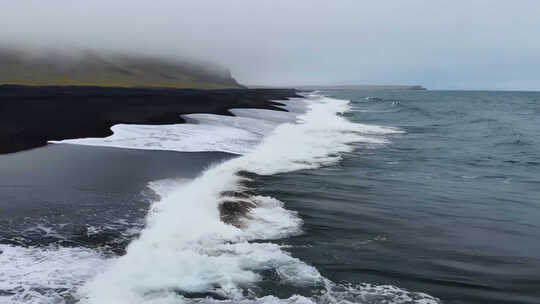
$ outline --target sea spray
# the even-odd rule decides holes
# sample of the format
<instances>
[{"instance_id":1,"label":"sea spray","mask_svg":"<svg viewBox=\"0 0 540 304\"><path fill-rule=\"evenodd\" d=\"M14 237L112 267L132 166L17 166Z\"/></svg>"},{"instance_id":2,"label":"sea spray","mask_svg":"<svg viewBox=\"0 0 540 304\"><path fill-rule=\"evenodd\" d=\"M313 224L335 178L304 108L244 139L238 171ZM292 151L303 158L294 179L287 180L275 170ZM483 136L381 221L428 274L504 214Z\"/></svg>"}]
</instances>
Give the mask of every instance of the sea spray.
<instances>
[{"instance_id":1,"label":"sea spray","mask_svg":"<svg viewBox=\"0 0 540 304\"><path fill-rule=\"evenodd\" d=\"M261 272L265 270L275 271L282 283L290 285L327 286L328 282L316 269L293 257L278 245L270 242L251 242L255 240L268 240L284 237L301 232L301 219L293 212L286 210L283 203L273 198L254 195L248 198L256 205L244 217L237 219L244 224L241 228L222 222L219 208L224 192L242 192L247 190L242 182L245 178L238 172L250 172L260 175L268 175L296 170L317 168L335 163L340 160L340 154L351 150L350 142L361 142L378 145L387 142L383 138L372 135L402 132L392 128L376 127L350 123L339 114L348 110L348 102L319 96L311 95L306 101L309 109L306 113L297 117L296 123L287 122L278 126L248 153L210 168L193 181L179 184L175 190L170 191L154 204L147 218L147 225L140 237L129 245L126 255L119 258L111 266L88 283L80 291L83 302L104 304L135 303L175 303L193 298L205 297L209 301L230 299L236 301L256 300L256 283L262 280ZM291 302L309 300L297 295Z\"/></svg>"}]
</instances>

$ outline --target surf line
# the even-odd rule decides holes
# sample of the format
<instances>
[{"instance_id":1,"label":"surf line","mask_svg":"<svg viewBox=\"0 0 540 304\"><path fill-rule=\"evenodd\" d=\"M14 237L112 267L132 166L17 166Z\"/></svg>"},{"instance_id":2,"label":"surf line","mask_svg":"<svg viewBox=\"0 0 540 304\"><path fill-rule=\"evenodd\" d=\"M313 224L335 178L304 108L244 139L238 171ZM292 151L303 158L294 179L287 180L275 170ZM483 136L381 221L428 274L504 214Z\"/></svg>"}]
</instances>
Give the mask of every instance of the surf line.
<instances>
[{"instance_id":1,"label":"surf line","mask_svg":"<svg viewBox=\"0 0 540 304\"><path fill-rule=\"evenodd\" d=\"M91 280L79 290L84 303L172 303L199 295L208 296L212 298L240 300L253 297L256 283L263 279L261 272L267 270L275 272L280 283L295 286L317 286L328 285L328 281L315 268L292 256L280 246L263 240L277 239L301 233L302 220L297 213L284 208L284 203L274 198L257 194L256 189L249 187L251 178L256 175L268 175L305 169L313 169L336 163L341 159L340 154L354 149L349 143L360 142L372 144L384 144L387 140L371 135L401 132L397 129L351 123L339 114L349 110L349 102L317 95L308 95L303 101L307 106L307 112L296 117L298 121L281 123L261 140L250 152L209 168L194 180L181 184L154 203L147 217L147 224L141 235L128 246L126 255L120 257L104 271Z\"/></svg>"}]
</instances>

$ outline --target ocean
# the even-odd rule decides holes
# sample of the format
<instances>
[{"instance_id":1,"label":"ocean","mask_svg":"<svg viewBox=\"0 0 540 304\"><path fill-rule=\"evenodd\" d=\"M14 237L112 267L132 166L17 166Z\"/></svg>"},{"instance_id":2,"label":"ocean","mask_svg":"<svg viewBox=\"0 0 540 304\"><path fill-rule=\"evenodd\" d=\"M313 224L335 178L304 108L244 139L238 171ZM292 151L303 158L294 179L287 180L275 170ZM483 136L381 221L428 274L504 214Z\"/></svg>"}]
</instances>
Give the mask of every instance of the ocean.
<instances>
[{"instance_id":1,"label":"ocean","mask_svg":"<svg viewBox=\"0 0 540 304\"><path fill-rule=\"evenodd\" d=\"M338 90L305 92L304 97L281 101L288 112L251 109L231 109L235 117L206 114L183 115L188 124L156 126L116 125L112 137L67 140L32 150L0 156L0 271L0 303L318 303L540 303L540 92L388 91Z\"/></svg>"}]
</instances>

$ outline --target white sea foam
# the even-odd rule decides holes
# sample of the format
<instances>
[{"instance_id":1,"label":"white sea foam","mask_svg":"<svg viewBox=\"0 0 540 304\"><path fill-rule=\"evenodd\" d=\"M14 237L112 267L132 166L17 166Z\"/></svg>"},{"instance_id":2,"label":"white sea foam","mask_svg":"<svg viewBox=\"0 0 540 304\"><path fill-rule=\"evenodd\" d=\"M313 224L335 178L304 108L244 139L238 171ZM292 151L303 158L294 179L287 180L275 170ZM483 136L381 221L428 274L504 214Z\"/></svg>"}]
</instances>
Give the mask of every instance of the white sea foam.
<instances>
[{"instance_id":1,"label":"white sea foam","mask_svg":"<svg viewBox=\"0 0 540 304\"><path fill-rule=\"evenodd\" d=\"M245 130L230 127L210 125L184 124L164 125L136 125L118 124L111 128L114 134L105 138L94 138L74 139L59 141L49 141L52 143L61 143L85 145L136 149L153 150L187 151L187 152L202 151L220 151L241 154L249 152L251 147L257 144L260 139L257 135Z\"/></svg>"},{"instance_id":2,"label":"white sea foam","mask_svg":"<svg viewBox=\"0 0 540 304\"><path fill-rule=\"evenodd\" d=\"M111 129L114 135L104 138L85 138L56 141L48 141L52 143L72 144L150 150L162 150L191 152L200 151L218 151L239 154L244 154L252 151L255 146L259 144L263 137L268 134L281 123L288 122L295 122L297 116L305 111L305 104L300 98L292 101L286 101L284 108L290 112L256 109L231 109L230 112L234 113L237 117L209 114L191 114L182 116L187 123L183 124L157 125L115 124Z\"/></svg>"},{"instance_id":3,"label":"white sea foam","mask_svg":"<svg viewBox=\"0 0 540 304\"><path fill-rule=\"evenodd\" d=\"M254 119L258 120L262 120L271 122L275 124L280 124L288 122L289 123L293 123L297 120L298 113L292 112L277 111L273 110L249 109L231 109L230 112L239 117L245 117Z\"/></svg>"},{"instance_id":4,"label":"white sea foam","mask_svg":"<svg viewBox=\"0 0 540 304\"><path fill-rule=\"evenodd\" d=\"M287 123L295 123L300 115L304 115L308 107L304 99L297 98L286 102L283 108L289 112L258 109L233 109L229 110L237 117L209 114L197 114L181 115L188 122L184 124L160 125L117 124L111 128L113 135L105 138L85 138L56 141L50 141L50 143L59 143L150 150L163 150L192 152L199 151L219 151L240 154L245 154L253 151L263 138L278 126ZM365 134L385 134L402 132L397 129L385 127L356 124L349 124L355 126L351 129ZM316 114L324 120L330 118L325 113L313 113L313 106L310 111L311 118ZM321 121L319 128L333 127L330 121ZM341 101L325 98L323 102L331 101L336 106L342 105ZM309 95L310 101L323 100L319 95ZM382 143L382 139L371 139L365 138L365 142ZM304 148L309 149L310 145ZM320 111L325 111L321 107Z\"/></svg>"},{"instance_id":5,"label":"white sea foam","mask_svg":"<svg viewBox=\"0 0 540 304\"><path fill-rule=\"evenodd\" d=\"M32 247L28 248L6 245L0 245L0 303L4 304L29 303L63 303L65 297L74 294L78 288L112 260L107 260L100 254L93 250L81 248L44 248Z\"/></svg>"},{"instance_id":6,"label":"white sea foam","mask_svg":"<svg viewBox=\"0 0 540 304\"><path fill-rule=\"evenodd\" d=\"M190 114L181 116L187 121L200 125L208 125L222 127L226 126L250 132L262 137L271 132L278 124L274 122L251 118L247 117L237 116L238 117L207 114Z\"/></svg>"},{"instance_id":7,"label":"white sea foam","mask_svg":"<svg viewBox=\"0 0 540 304\"><path fill-rule=\"evenodd\" d=\"M377 145L386 143L385 134L402 132L397 129L356 124L349 122L339 114L349 110L348 102L310 94L305 101L296 101L288 106L289 112L246 109L230 110L238 117L198 114L185 116L188 124L169 126L134 126L120 125L113 127L114 135L105 139L84 139L66 142L71 143L105 145L117 147L187 151L228 151L243 155L210 168L193 180L166 180L149 183L160 198L151 208L146 220L147 225L138 238L128 246L126 255L105 263L100 256L92 256L86 265L96 266L80 270L67 268L68 272L81 272L72 285L77 287L97 269L98 273L76 292L82 303L97 304L240 303L437 303L437 300L423 294L409 293L396 287L367 285L347 286L332 283L321 275L317 269L290 255L283 246L265 240L277 239L301 233L302 221L295 212L286 209L283 202L271 197L253 195L249 199L257 206L240 219L242 229L220 221L219 203L223 200L223 193L246 190L242 182L245 178L238 175L241 170L263 175L314 168L339 162L341 153L351 151L350 143L359 142ZM317 289L322 291L310 297L296 295L283 299L274 296L256 297L256 284L262 280L264 271L275 272L279 284ZM54 270L63 265L40 265ZM215 295L215 298L195 296L193 294ZM55 303L54 297L50 297L49 303Z\"/></svg>"},{"instance_id":8,"label":"white sea foam","mask_svg":"<svg viewBox=\"0 0 540 304\"><path fill-rule=\"evenodd\" d=\"M283 203L271 197L255 196L251 198L257 207L251 210L243 220L242 229L226 224L220 220L218 206L224 192L246 190L242 183L243 178L236 172L247 171L262 175L267 175L294 170L315 168L339 161L339 154L350 150L348 143L359 141L380 144L386 142L380 138L367 136L362 133L385 133L397 132L392 129L374 128L353 124L336 114L348 109L347 102L323 98L312 98L309 102L310 111L295 118L298 123L281 123L249 153L210 168L193 181L181 183L172 191L168 191L152 207L147 219L147 226L139 238L130 244L126 254L81 289L80 293L84 303L115 304L204 302L289 303L335 302L343 302L350 298L376 294L391 287L357 288L338 286L325 279L315 268L292 256L275 243L265 242L250 242L254 240L277 239L301 232L302 221L294 212L286 210ZM272 297L257 298L252 296L257 282L262 279L261 272L269 269L276 273L281 284L296 286L327 286L323 295L310 298L295 296L285 300ZM183 296L194 293L213 294L230 300L216 300L209 298L190 299ZM403 303L399 299L407 294L400 290L394 294L395 303ZM246 117L255 118L252 112L236 112Z\"/></svg>"}]
</instances>

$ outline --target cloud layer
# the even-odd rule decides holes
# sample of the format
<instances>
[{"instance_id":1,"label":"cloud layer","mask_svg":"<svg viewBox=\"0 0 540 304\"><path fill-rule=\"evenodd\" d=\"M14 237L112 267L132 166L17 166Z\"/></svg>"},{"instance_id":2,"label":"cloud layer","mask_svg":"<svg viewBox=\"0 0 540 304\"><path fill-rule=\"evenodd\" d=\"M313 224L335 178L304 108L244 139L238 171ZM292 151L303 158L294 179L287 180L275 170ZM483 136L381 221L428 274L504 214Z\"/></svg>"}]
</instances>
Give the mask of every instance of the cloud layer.
<instances>
[{"instance_id":1,"label":"cloud layer","mask_svg":"<svg viewBox=\"0 0 540 304\"><path fill-rule=\"evenodd\" d=\"M433 89L540 89L540 38L540 2L533 0L504 1L500 0L410 1L308 0L236 0L224 1L212 0L186 1L164 0L145 1L105 0L80 1L64 0L42 1L35 0L19 1L2 0L0 14L0 44L5 45L17 44L33 50L48 48L109 50L172 57L195 57L220 63L229 67L240 82L247 84L283 85L316 84L420 84Z\"/></svg>"}]
</instances>

